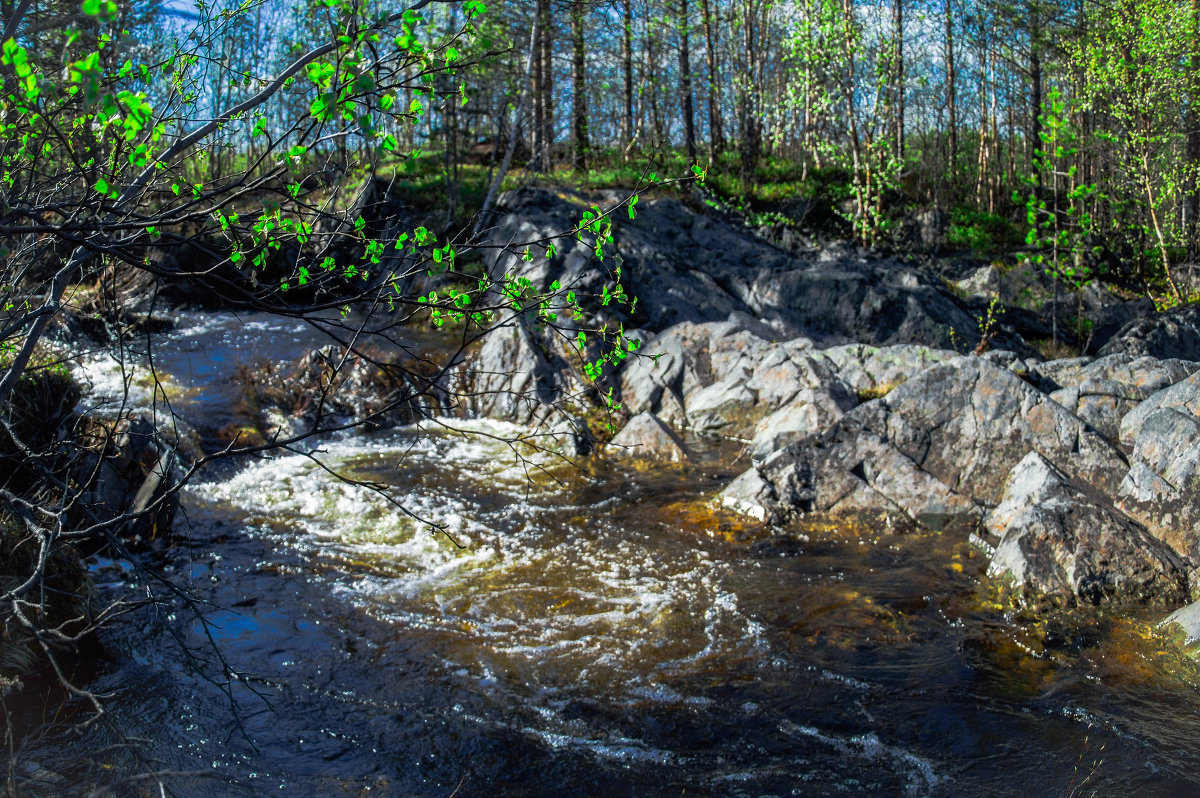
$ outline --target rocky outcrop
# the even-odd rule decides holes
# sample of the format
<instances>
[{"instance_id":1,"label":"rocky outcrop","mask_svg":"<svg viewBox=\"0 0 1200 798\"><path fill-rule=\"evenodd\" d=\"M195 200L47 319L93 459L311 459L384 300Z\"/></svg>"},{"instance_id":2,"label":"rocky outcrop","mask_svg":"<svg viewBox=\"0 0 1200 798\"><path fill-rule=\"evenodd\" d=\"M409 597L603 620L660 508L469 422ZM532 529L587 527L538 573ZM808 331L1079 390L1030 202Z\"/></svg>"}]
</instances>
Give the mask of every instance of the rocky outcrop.
<instances>
[{"instance_id":1,"label":"rocky outcrop","mask_svg":"<svg viewBox=\"0 0 1200 798\"><path fill-rule=\"evenodd\" d=\"M986 529L999 540L989 563L989 575L1010 578L1027 590L1097 604L1120 600L1171 604L1187 598L1187 582L1183 560L1134 521L1120 512L1091 487L1077 484L1037 452L1030 452L1010 471L1001 502L986 516Z\"/></svg>"},{"instance_id":2,"label":"rocky outcrop","mask_svg":"<svg viewBox=\"0 0 1200 798\"><path fill-rule=\"evenodd\" d=\"M1200 553L1195 475L1200 469L1199 341L1191 309L1146 320L1147 302L1125 299L1097 286L1039 308L1008 308L991 331L992 352L962 357L979 342L981 301L1011 293L1022 280L1049 298L1041 273L985 267L959 281L956 294L922 265L874 256L847 242L780 241L785 225L758 236L675 199L642 200L636 223L617 222L615 252L600 260L587 238L523 257L524 245L575 225L594 200L570 193L538 190L507 196L492 239L500 244L486 265L491 273L525 277L535 288L576 290L588 324L622 324L644 345L608 378L625 412L635 417L611 445L678 463L688 456L677 429L746 440L752 467L725 489L721 502L764 520L868 515L934 525L961 518L987 527L996 538L992 573L1012 577L1030 591L1089 602L1175 600L1184 594ZM464 370L472 412L532 423L542 421L537 408L589 390L568 359L540 334L518 325L497 331ZM1042 362L1018 333L1049 337L1057 315L1059 333L1081 332L1091 346L1104 344L1103 357ZM619 265L625 290L638 304L597 301ZM937 247L943 220L931 218L909 238ZM1067 324L1082 309L1091 326Z\"/></svg>"},{"instance_id":3,"label":"rocky outcrop","mask_svg":"<svg viewBox=\"0 0 1200 798\"><path fill-rule=\"evenodd\" d=\"M759 469L774 487L775 503L763 510L776 516L812 512L855 512L862 509L884 510L916 517L977 513L1000 500L1009 470L1028 453L1036 450L1056 465L1099 490L1113 493L1128 467L1123 454L1088 425L1011 372L978 357L964 357L930 368L881 398L855 408L825 432L801 444L792 444L770 456Z\"/></svg>"},{"instance_id":4,"label":"rocky outcrop","mask_svg":"<svg viewBox=\"0 0 1200 798\"><path fill-rule=\"evenodd\" d=\"M696 211L678 200L663 197L638 204L636 224L617 218L615 238L626 292L638 298L639 311L600 303L591 298L612 275L613 261L596 259L589 241L565 244L548 259L539 251L527 262L523 257L526 242L536 242L574 227L596 199L538 188L502 197L507 214L498 220L490 239L506 248L496 250L488 266L493 273L527 277L539 289L554 282L585 295L585 309L625 322L627 326L659 332L682 322L720 322L737 313L758 320L781 341L803 335L824 345L844 343L905 344L948 347L954 336L971 348L978 342L977 322L961 308L940 280L898 260L872 257L855 247L826 246L815 258L793 256L716 217ZM597 198L609 203L619 199L615 194Z\"/></svg>"},{"instance_id":5,"label":"rocky outcrop","mask_svg":"<svg viewBox=\"0 0 1200 798\"><path fill-rule=\"evenodd\" d=\"M1200 359L1200 303L1181 306L1161 314L1147 315L1129 321L1099 350L1098 355L1123 353L1135 356L1148 356L1162 359L1177 358L1195 361Z\"/></svg>"}]
</instances>

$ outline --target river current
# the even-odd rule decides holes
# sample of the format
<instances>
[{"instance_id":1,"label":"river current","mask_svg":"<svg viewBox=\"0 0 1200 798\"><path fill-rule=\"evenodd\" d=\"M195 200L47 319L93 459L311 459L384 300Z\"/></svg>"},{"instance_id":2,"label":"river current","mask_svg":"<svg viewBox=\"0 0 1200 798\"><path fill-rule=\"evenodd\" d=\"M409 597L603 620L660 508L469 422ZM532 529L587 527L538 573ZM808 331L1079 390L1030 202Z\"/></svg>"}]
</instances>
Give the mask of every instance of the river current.
<instances>
[{"instance_id":1,"label":"river current","mask_svg":"<svg viewBox=\"0 0 1200 798\"><path fill-rule=\"evenodd\" d=\"M820 526L769 530L712 509L712 498L747 465L735 443L692 439L700 460L686 467L641 468L604 459L577 463L504 442L522 430L495 422L444 419L414 427L318 441L312 450L218 466L188 487L173 543L146 556L195 601L173 598L155 578L103 557L92 566L101 599L150 591L162 601L105 628L85 685L106 698L109 719L80 736L52 733L27 741L21 766L47 773L44 792L72 794L162 795L605 796L976 795L1182 795L1200 793L1200 673L1179 646L1154 628L1155 615L1021 610L983 574L984 562L961 533ZM264 357L288 361L325 342L302 325L216 314L192 317L156 345L156 361L176 411L215 429L229 421L233 372ZM86 368L97 405L126 392L112 361L95 357ZM331 471L385 487L403 511L378 492L334 478ZM142 402L151 396L135 379L130 393Z\"/></svg>"}]
</instances>

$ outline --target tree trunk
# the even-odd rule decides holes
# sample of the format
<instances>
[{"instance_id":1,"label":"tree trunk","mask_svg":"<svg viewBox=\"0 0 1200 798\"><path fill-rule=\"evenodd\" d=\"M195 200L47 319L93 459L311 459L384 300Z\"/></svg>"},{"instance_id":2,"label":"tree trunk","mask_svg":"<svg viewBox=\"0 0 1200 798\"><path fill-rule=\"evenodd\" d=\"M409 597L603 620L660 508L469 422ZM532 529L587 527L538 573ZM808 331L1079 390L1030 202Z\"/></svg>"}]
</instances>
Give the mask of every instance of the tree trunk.
<instances>
[{"instance_id":1,"label":"tree trunk","mask_svg":"<svg viewBox=\"0 0 1200 798\"><path fill-rule=\"evenodd\" d=\"M905 118L905 88L904 41L904 0L893 0L893 21L894 53L892 91L895 102L894 113L894 137L896 157L903 160L904 156Z\"/></svg>"},{"instance_id":2,"label":"tree trunk","mask_svg":"<svg viewBox=\"0 0 1200 798\"><path fill-rule=\"evenodd\" d=\"M956 167L958 150L956 92L956 76L954 56L954 44L952 6L952 0L945 0L945 50L947 81L946 91L948 108L948 139L947 176L953 186L956 176Z\"/></svg>"},{"instance_id":3,"label":"tree trunk","mask_svg":"<svg viewBox=\"0 0 1200 798\"><path fill-rule=\"evenodd\" d=\"M710 0L701 0L706 44L707 89L708 119L709 124L710 160L715 160L725 145L720 112L720 94L715 27L710 7Z\"/></svg>"},{"instance_id":4,"label":"tree trunk","mask_svg":"<svg viewBox=\"0 0 1200 798\"><path fill-rule=\"evenodd\" d=\"M689 39L688 0L679 0L679 55L680 85L684 123L685 145L689 164L696 162L696 145L694 123L694 115L689 56Z\"/></svg>"},{"instance_id":5,"label":"tree trunk","mask_svg":"<svg viewBox=\"0 0 1200 798\"><path fill-rule=\"evenodd\" d=\"M574 147L573 166L576 171L586 173L587 167L588 135L586 93L586 66L584 36L584 9L583 0L573 0L571 11L573 42L573 58L572 62L573 96L572 135Z\"/></svg>"},{"instance_id":6,"label":"tree trunk","mask_svg":"<svg viewBox=\"0 0 1200 798\"><path fill-rule=\"evenodd\" d=\"M623 90L624 112L622 122L622 137L627 151L632 143L634 134L633 91L633 84L632 33L633 23L632 6L633 0L623 0L623 33L622 44Z\"/></svg>"},{"instance_id":7,"label":"tree trunk","mask_svg":"<svg viewBox=\"0 0 1200 798\"><path fill-rule=\"evenodd\" d=\"M1188 242L1188 256L1192 259L1200 257L1200 82L1193 84L1190 100L1187 121L1187 153L1189 163L1192 169L1188 196L1186 200L1187 216L1185 231ZM1191 5L1193 19L1192 52L1190 63L1193 81L1200 81L1200 0L1192 0Z\"/></svg>"}]
</instances>

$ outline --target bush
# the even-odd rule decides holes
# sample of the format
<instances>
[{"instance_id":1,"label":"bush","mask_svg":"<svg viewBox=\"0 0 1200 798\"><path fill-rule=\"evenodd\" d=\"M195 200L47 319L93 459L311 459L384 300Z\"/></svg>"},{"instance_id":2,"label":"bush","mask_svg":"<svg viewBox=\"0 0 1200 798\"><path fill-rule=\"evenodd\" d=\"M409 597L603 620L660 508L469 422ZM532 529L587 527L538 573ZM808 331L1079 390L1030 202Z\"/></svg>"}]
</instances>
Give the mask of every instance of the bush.
<instances>
[{"instance_id":1,"label":"bush","mask_svg":"<svg viewBox=\"0 0 1200 798\"><path fill-rule=\"evenodd\" d=\"M951 210L951 225L947 235L948 240L951 245L970 249L974 252L981 254L1005 251L1021 245L1022 241L1014 225L1007 219L996 213L961 207Z\"/></svg>"}]
</instances>

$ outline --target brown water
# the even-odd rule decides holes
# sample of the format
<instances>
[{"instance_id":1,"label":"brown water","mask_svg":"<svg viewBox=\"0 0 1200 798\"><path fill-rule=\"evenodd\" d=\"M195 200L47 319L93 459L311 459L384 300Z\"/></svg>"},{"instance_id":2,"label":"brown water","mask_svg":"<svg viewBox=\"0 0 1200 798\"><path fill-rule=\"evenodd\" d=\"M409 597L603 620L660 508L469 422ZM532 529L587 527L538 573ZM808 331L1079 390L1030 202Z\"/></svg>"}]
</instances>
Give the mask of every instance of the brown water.
<instances>
[{"instance_id":1,"label":"brown water","mask_svg":"<svg viewBox=\"0 0 1200 798\"><path fill-rule=\"evenodd\" d=\"M289 455L210 475L189 491L180 544L157 555L158 566L204 601L199 618L181 602L116 623L103 634L105 657L89 686L105 692L115 727L143 743L95 754L118 737L101 724L79 739L48 738L22 755L65 779L38 794L76 794L108 782L117 794L159 794L157 780L119 781L146 770L189 771L162 778L167 795L603 796L922 795L1184 795L1200 793L1200 676L1188 657L1152 629L1154 616L1019 611L982 573L984 563L961 534L837 528L766 530L711 510L711 498L740 471L736 447L693 441L706 455L696 467L642 470L603 461L577 468L470 433L512 433L503 425L457 422L458 431L429 427L326 442L317 459L350 475L388 485L407 510L445 526L441 533L399 513L376 493L334 481L307 456ZM129 570L104 561L95 568L104 596L149 583ZM232 340L227 329L203 333L215 344ZM196 659L185 665L180 642Z\"/></svg>"}]
</instances>

